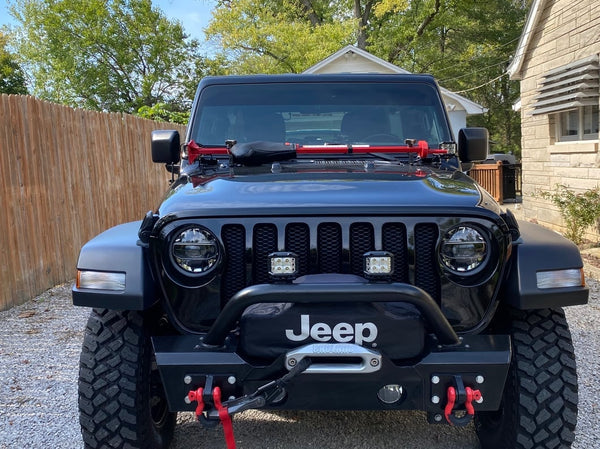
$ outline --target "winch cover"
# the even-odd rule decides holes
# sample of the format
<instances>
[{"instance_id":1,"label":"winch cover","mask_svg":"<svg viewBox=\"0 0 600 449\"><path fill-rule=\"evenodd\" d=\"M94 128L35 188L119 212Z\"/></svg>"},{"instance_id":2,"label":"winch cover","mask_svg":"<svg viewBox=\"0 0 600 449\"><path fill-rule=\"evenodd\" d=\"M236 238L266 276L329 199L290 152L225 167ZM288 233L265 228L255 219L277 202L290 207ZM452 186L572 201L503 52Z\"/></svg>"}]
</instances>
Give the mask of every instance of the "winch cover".
<instances>
[{"instance_id":1,"label":"winch cover","mask_svg":"<svg viewBox=\"0 0 600 449\"><path fill-rule=\"evenodd\" d=\"M312 343L355 343L380 352L391 359L407 359L417 356L423 351L425 339L425 328L419 312L413 305L404 303L379 303L331 304L327 303L311 304L277 303L266 304L262 303L248 307L241 317L240 324L240 349L246 356L264 359L272 359L297 347Z\"/></svg>"}]
</instances>

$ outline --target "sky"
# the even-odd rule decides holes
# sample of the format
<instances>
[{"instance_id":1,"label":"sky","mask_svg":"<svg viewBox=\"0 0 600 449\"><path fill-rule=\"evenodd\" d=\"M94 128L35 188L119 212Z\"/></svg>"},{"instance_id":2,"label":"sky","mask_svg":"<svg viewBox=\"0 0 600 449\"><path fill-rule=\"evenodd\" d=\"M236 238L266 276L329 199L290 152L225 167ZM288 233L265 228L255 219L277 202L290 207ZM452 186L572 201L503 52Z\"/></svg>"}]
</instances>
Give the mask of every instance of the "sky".
<instances>
[{"instance_id":1,"label":"sky","mask_svg":"<svg viewBox=\"0 0 600 449\"><path fill-rule=\"evenodd\" d=\"M186 32L191 37L196 38L202 42L204 39L203 28L206 27L211 16L211 12L215 4L215 0L152 0L153 4L161 9L169 19L178 19L182 24ZM0 27L3 25L15 25L14 21L7 10L8 5L6 1L0 1Z\"/></svg>"},{"instance_id":2,"label":"sky","mask_svg":"<svg viewBox=\"0 0 600 449\"><path fill-rule=\"evenodd\" d=\"M152 0L154 5L158 6L165 14L168 18L180 20L187 34L202 41L204 40L203 28L207 26L215 3L215 0Z\"/></svg>"}]
</instances>

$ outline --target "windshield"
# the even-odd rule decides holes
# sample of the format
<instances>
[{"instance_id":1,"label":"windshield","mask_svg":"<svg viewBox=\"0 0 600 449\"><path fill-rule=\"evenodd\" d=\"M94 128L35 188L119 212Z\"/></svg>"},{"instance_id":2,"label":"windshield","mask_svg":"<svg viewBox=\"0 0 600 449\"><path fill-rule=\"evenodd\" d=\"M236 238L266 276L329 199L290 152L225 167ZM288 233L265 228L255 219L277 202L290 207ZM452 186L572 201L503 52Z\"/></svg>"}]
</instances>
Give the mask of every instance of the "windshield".
<instances>
[{"instance_id":1,"label":"windshield","mask_svg":"<svg viewBox=\"0 0 600 449\"><path fill-rule=\"evenodd\" d=\"M404 145L407 140L426 141L430 148L437 148L440 143L452 140L441 101L434 87L423 83L388 83L345 82L341 83L293 83L229 84L208 86L201 92L190 138L204 146L224 146L226 140L235 140L240 143L258 141L287 142L305 145L361 144L368 145Z\"/></svg>"}]
</instances>

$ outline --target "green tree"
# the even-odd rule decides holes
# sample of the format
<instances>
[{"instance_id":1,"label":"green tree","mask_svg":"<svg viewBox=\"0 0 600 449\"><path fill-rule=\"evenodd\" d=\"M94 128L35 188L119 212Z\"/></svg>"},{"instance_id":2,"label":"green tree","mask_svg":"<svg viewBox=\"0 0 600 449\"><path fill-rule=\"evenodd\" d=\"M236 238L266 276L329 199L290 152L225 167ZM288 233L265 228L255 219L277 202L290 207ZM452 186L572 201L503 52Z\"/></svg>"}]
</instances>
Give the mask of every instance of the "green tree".
<instances>
[{"instance_id":1,"label":"green tree","mask_svg":"<svg viewBox=\"0 0 600 449\"><path fill-rule=\"evenodd\" d=\"M19 55L27 63L33 79L32 91L35 95L52 101L91 109L134 113L142 106L151 107L157 103L167 103L173 111L188 109L191 98L189 94L203 73L203 59L199 57L199 43L195 40L189 40L179 22L170 20L148 0L90 0L75 2L68 0L15 0L9 10L21 26L16 29Z\"/></svg>"},{"instance_id":2,"label":"green tree","mask_svg":"<svg viewBox=\"0 0 600 449\"><path fill-rule=\"evenodd\" d=\"M354 24L347 13L338 12L335 2L299 0L278 0L267 2L251 0L226 0L220 2L213 12L213 16L206 32L209 39L216 40L225 51L230 59L236 62L230 66L231 73L299 73L348 44L354 42Z\"/></svg>"},{"instance_id":3,"label":"green tree","mask_svg":"<svg viewBox=\"0 0 600 449\"><path fill-rule=\"evenodd\" d=\"M10 52L7 47L8 42L8 38L4 33L0 31L0 93L11 94L27 94L27 88L24 74L17 62L15 55Z\"/></svg>"}]
</instances>

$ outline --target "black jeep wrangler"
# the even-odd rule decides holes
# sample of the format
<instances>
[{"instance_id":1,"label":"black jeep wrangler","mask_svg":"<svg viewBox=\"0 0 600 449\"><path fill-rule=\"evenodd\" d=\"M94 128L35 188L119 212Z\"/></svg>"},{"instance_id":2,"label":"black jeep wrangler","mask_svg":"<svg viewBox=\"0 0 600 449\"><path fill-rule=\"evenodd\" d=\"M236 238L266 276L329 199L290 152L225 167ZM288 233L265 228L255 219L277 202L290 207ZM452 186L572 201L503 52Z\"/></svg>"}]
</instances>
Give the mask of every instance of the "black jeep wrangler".
<instances>
[{"instance_id":1,"label":"black jeep wrangler","mask_svg":"<svg viewBox=\"0 0 600 449\"><path fill-rule=\"evenodd\" d=\"M319 410L425 410L430 422L462 426L473 420L483 448L570 448L577 416L577 381L574 351L562 307L588 302L579 249L554 232L515 219L465 174L473 162L487 159L488 134L484 128L462 128L454 138L437 85L429 75L292 75L205 78L199 85L184 143L176 131L157 131L152 134L152 158L172 172L173 181L161 205L138 222L119 225L97 236L81 249L73 304L92 307L81 355L79 383L80 422L86 448L166 448L172 439L177 411L194 411L205 426L222 422L230 449L235 446L230 415L252 408Z\"/></svg>"}]
</instances>

